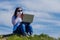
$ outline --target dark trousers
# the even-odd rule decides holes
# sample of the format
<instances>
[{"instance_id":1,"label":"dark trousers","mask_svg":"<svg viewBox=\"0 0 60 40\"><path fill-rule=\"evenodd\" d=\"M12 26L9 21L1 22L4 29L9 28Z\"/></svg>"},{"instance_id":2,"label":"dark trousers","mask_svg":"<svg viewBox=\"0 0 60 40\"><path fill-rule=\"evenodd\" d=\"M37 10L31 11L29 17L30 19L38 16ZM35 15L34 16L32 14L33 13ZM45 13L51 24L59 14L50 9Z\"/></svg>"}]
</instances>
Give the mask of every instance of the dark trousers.
<instances>
[{"instance_id":1,"label":"dark trousers","mask_svg":"<svg viewBox=\"0 0 60 40\"><path fill-rule=\"evenodd\" d=\"M29 33L31 36L33 32L32 26L31 28L30 23L25 22L21 22L21 23L14 32L13 30L13 33L17 34L26 35L26 33Z\"/></svg>"}]
</instances>

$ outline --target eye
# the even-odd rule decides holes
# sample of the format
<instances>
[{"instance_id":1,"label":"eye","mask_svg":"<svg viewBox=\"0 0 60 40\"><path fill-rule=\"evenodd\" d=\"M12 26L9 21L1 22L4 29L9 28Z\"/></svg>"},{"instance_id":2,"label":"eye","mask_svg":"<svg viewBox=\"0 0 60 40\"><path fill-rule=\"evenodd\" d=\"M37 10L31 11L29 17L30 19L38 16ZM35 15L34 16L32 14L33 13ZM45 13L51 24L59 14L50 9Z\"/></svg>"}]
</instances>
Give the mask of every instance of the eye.
<instances>
[{"instance_id":1,"label":"eye","mask_svg":"<svg viewBox=\"0 0 60 40\"><path fill-rule=\"evenodd\" d=\"M20 12L20 10L17 11Z\"/></svg>"}]
</instances>

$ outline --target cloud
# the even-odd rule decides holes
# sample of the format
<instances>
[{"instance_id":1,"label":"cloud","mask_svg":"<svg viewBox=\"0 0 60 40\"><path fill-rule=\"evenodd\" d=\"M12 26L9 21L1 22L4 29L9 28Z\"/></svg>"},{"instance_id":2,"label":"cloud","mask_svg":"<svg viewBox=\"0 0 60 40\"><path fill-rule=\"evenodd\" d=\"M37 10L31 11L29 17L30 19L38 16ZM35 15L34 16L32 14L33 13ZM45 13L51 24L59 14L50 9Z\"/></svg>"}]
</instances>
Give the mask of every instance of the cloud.
<instances>
[{"instance_id":1,"label":"cloud","mask_svg":"<svg viewBox=\"0 0 60 40\"><path fill-rule=\"evenodd\" d=\"M9 2L5 1L6 2L1 2L0 5L1 10L2 9L11 10L12 8L11 4Z\"/></svg>"},{"instance_id":2,"label":"cloud","mask_svg":"<svg viewBox=\"0 0 60 40\"><path fill-rule=\"evenodd\" d=\"M4 12L0 14L0 24L8 25L10 28L12 25L11 20L13 13L9 12Z\"/></svg>"},{"instance_id":3,"label":"cloud","mask_svg":"<svg viewBox=\"0 0 60 40\"><path fill-rule=\"evenodd\" d=\"M54 0L36 0L38 1L35 0L31 1L33 0L27 1L29 0L25 0L20 3L28 8L26 9L35 10L41 11L45 11L48 12L46 11L53 12L60 12L59 9L60 11L60 2L58 2Z\"/></svg>"}]
</instances>

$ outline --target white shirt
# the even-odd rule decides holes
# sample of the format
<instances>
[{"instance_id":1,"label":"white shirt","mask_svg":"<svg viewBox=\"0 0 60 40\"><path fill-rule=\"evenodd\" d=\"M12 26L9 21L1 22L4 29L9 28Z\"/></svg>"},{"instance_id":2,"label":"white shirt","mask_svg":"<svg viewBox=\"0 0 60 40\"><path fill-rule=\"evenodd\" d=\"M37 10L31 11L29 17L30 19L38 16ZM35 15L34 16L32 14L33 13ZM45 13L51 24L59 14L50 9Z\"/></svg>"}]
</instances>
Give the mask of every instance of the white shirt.
<instances>
[{"instance_id":1,"label":"white shirt","mask_svg":"<svg viewBox=\"0 0 60 40\"><path fill-rule=\"evenodd\" d=\"M22 23L22 19L19 17L15 18L15 16L13 16L12 19L12 23L14 27L13 26L13 31L17 29L17 28L20 24L21 21Z\"/></svg>"},{"instance_id":2,"label":"white shirt","mask_svg":"<svg viewBox=\"0 0 60 40\"><path fill-rule=\"evenodd\" d=\"M17 23L21 24L19 23L22 22L22 19L19 17L17 17L15 21L15 25Z\"/></svg>"}]
</instances>

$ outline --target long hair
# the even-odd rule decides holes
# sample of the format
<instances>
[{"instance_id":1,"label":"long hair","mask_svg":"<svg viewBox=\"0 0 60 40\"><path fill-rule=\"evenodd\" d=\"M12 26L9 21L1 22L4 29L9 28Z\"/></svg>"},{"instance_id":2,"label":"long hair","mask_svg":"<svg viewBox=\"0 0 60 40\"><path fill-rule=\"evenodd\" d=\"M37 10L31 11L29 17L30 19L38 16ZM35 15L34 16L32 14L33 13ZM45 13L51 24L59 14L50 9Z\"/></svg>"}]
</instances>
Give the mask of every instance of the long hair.
<instances>
[{"instance_id":1,"label":"long hair","mask_svg":"<svg viewBox=\"0 0 60 40\"><path fill-rule=\"evenodd\" d=\"M15 18L17 17L17 12L19 8L20 8L22 7L17 7L15 10L14 15L12 15L16 17ZM23 14L24 13L20 14L23 15Z\"/></svg>"}]
</instances>

